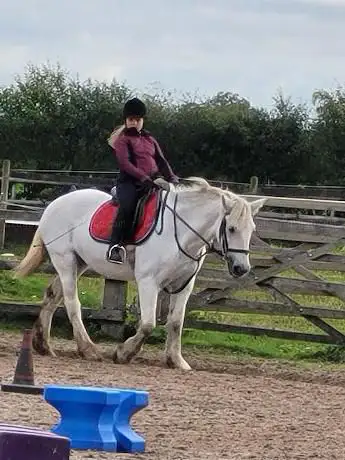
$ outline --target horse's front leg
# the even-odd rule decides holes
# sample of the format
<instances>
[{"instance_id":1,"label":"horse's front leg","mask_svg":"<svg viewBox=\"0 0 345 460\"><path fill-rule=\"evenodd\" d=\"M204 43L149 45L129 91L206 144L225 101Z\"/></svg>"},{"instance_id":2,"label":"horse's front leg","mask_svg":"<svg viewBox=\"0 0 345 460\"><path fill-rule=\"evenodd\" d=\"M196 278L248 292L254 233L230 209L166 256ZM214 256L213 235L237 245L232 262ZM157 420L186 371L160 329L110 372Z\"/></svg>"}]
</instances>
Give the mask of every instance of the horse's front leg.
<instances>
[{"instance_id":1,"label":"horse's front leg","mask_svg":"<svg viewBox=\"0 0 345 460\"><path fill-rule=\"evenodd\" d=\"M170 295L170 302L169 313L166 326L167 330L167 335L165 353L165 361L168 367L177 368L183 370L191 370L190 366L182 356L181 347L182 333L186 306L188 299L192 292L195 282L195 276L181 293Z\"/></svg>"},{"instance_id":2,"label":"horse's front leg","mask_svg":"<svg viewBox=\"0 0 345 460\"><path fill-rule=\"evenodd\" d=\"M128 363L140 350L145 341L151 334L156 324L156 313L158 293L158 288L151 278L138 281L138 290L141 314L141 320L138 328L136 334L128 339L122 344L118 345L113 356L113 361L119 363Z\"/></svg>"}]
</instances>

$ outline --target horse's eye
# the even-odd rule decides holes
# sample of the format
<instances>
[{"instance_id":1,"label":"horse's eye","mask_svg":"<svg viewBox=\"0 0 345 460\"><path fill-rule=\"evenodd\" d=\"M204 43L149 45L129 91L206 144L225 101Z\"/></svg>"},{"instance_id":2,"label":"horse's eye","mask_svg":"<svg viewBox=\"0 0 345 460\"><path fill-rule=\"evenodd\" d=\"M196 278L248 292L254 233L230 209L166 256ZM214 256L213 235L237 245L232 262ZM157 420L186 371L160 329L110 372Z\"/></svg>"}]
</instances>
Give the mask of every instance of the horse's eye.
<instances>
[{"instance_id":1,"label":"horse's eye","mask_svg":"<svg viewBox=\"0 0 345 460\"><path fill-rule=\"evenodd\" d=\"M229 233L234 233L235 232L235 228L233 227L229 227Z\"/></svg>"}]
</instances>

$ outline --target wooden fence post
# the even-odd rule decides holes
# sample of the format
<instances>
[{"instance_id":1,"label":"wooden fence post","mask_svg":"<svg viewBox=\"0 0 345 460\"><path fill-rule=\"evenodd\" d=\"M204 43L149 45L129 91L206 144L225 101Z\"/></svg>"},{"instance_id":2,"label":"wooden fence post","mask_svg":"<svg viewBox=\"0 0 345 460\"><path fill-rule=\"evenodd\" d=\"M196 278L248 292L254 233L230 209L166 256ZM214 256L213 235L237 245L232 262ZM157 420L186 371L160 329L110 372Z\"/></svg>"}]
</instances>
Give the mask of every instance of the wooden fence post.
<instances>
[{"instance_id":1,"label":"wooden fence post","mask_svg":"<svg viewBox=\"0 0 345 460\"><path fill-rule=\"evenodd\" d=\"M118 341L124 341L127 298L127 294L128 286L127 282L115 280L105 279L102 307L98 315L100 319L105 319L101 327L102 332L110 336Z\"/></svg>"},{"instance_id":2,"label":"wooden fence post","mask_svg":"<svg viewBox=\"0 0 345 460\"><path fill-rule=\"evenodd\" d=\"M5 210L7 207L7 203L9 192L10 165L10 160L3 160L2 167L1 187L0 192L0 210ZM0 219L0 249L4 249L5 239L5 233L6 225L5 218Z\"/></svg>"},{"instance_id":3,"label":"wooden fence post","mask_svg":"<svg viewBox=\"0 0 345 460\"><path fill-rule=\"evenodd\" d=\"M249 193L253 194L257 194L258 188L258 177L256 176L251 176L250 180L249 189Z\"/></svg>"}]
</instances>

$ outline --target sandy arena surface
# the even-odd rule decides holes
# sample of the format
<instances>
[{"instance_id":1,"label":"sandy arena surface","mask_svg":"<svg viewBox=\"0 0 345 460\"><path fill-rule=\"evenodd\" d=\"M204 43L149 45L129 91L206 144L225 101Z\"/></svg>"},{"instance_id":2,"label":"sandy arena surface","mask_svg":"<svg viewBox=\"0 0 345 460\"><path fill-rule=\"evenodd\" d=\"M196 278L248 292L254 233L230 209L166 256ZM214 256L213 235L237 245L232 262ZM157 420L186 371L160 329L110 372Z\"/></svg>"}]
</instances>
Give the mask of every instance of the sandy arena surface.
<instances>
[{"instance_id":1,"label":"sandy arena surface","mask_svg":"<svg viewBox=\"0 0 345 460\"><path fill-rule=\"evenodd\" d=\"M146 452L142 454L121 454L90 451L72 451L71 460L101 459L200 460L213 459L241 460L245 459L260 460L345 459L345 371L333 371L309 370L261 360L237 360L233 357L215 356L198 353L184 353L195 370L189 373L166 369L160 365L160 355L148 348L131 365L114 365L108 356L114 346L101 345L108 357L101 363L88 362L76 357L74 342L54 339L53 344L60 357L54 359L34 354L35 381L38 386L47 383L61 383L121 386L143 388L150 393L149 406L136 414L132 420L132 425L146 440ZM58 420L58 413L39 396L23 396L12 393L2 393L0 403L1 421L41 427L47 429ZM17 358L15 353L20 347L22 334L1 332L0 340L1 382L11 382Z\"/></svg>"}]
</instances>

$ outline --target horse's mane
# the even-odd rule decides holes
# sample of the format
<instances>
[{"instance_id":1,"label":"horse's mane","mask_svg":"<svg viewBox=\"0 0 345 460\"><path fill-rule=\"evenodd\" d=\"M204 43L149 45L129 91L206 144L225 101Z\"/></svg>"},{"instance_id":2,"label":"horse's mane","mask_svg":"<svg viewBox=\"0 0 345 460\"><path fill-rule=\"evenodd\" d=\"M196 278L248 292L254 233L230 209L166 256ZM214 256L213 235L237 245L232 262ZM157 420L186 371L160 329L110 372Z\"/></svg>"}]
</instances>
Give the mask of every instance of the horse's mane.
<instances>
[{"instance_id":1,"label":"horse's mane","mask_svg":"<svg viewBox=\"0 0 345 460\"><path fill-rule=\"evenodd\" d=\"M203 193L210 193L223 198L223 203L227 212L229 213L229 219L239 231L244 228L251 213L250 203L246 200L228 189L229 188L223 189L223 188L211 185L205 178L192 176L182 180L175 188L177 192L182 191L190 192L197 191Z\"/></svg>"},{"instance_id":2,"label":"horse's mane","mask_svg":"<svg viewBox=\"0 0 345 460\"><path fill-rule=\"evenodd\" d=\"M198 190L203 191L208 190L212 187L207 180L201 177L199 177L192 176L180 180L179 184L176 185L176 190L178 191L191 190L189 191Z\"/></svg>"}]
</instances>

